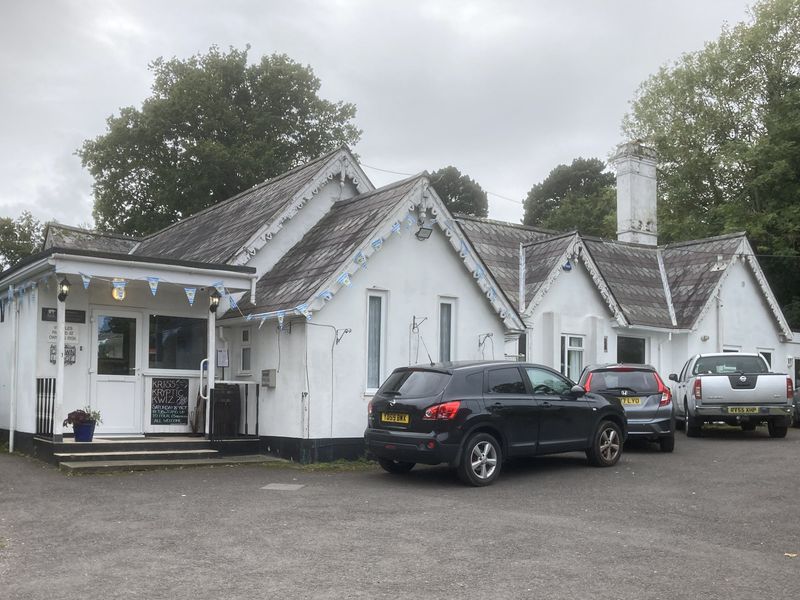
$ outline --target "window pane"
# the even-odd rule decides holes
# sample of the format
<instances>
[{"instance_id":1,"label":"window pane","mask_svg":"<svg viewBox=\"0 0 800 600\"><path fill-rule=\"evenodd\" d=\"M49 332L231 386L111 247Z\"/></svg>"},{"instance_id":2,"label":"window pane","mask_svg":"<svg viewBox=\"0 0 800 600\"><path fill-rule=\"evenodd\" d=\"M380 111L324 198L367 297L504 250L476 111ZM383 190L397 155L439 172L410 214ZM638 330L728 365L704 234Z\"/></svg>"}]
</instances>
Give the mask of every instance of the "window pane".
<instances>
[{"instance_id":1,"label":"window pane","mask_svg":"<svg viewBox=\"0 0 800 600\"><path fill-rule=\"evenodd\" d=\"M637 338L618 336L617 341L617 363L640 364L645 364L645 339L641 338Z\"/></svg>"},{"instance_id":2,"label":"window pane","mask_svg":"<svg viewBox=\"0 0 800 600\"><path fill-rule=\"evenodd\" d=\"M245 343L249 343L250 339L250 330L248 329L243 329L242 332L242 342Z\"/></svg>"},{"instance_id":3,"label":"window pane","mask_svg":"<svg viewBox=\"0 0 800 600\"><path fill-rule=\"evenodd\" d=\"M452 305L449 303L440 303L440 338L439 342L440 356L440 361L446 362L451 360L451 333Z\"/></svg>"},{"instance_id":4,"label":"window pane","mask_svg":"<svg viewBox=\"0 0 800 600\"><path fill-rule=\"evenodd\" d=\"M451 375L439 372L419 370L406 370L393 372L380 388L379 393L393 392L396 396L411 397L435 396L441 393L445 386L451 380Z\"/></svg>"},{"instance_id":5,"label":"window pane","mask_svg":"<svg viewBox=\"0 0 800 600\"><path fill-rule=\"evenodd\" d=\"M570 337L569 338L569 345L572 347L576 347L581 348L583 345L583 338L581 337L572 336Z\"/></svg>"},{"instance_id":6,"label":"window pane","mask_svg":"<svg viewBox=\"0 0 800 600\"><path fill-rule=\"evenodd\" d=\"M546 370L537 368L527 368L526 371L535 393L544 393L562 395L570 391L572 386L565 380L556 374Z\"/></svg>"},{"instance_id":7,"label":"window pane","mask_svg":"<svg viewBox=\"0 0 800 600\"><path fill-rule=\"evenodd\" d=\"M766 373L767 368L762 359L756 356L742 356L732 354L728 356L704 357L699 358L692 369L692 374L731 374L739 372L751 374Z\"/></svg>"},{"instance_id":8,"label":"window pane","mask_svg":"<svg viewBox=\"0 0 800 600\"><path fill-rule=\"evenodd\" d=\"M591 384L592 391L599 391L611 389L619 389L626 388L637 393L648 393L653 394L657 392L659 388L659 384L654 373L650 371L630 370L621 371L621 370L612 369L603 371L595 371L593 374Z\"/></svg>"},{"instance_id":9,"label":"window pane","mask_svg":"<svg viewBox=\"0 0 800 600\"><path fill-rule=\"evenodd\" d=\"M507 368L503 369L495 369L489 371L489 391L493 393L516 394L523 394L527 393L521 374L517 368Z\"/></svg>"},{"instance_id":10,"label":"window pane","mask_svg":"<svg viewBox=\"0 0 800 600\"><path fill-rule=\"evenodd\" d=\"M367 388L378 388L380 384L381 336L382 314L382 298L378 296L370 296L368 300L368 353L367 376Z\"/></svg>"},{"instance_id":11,"label":"window pane","mask_svg":"<svg viewBox=\"0 0 800 600\"><path fill-rule=\"evenodd\" d=\"M98 316L97 350L97 373L101 375L135 375L136 363L136 319L124 317Z\"/></svg>"},{"instance_id":12,"label":"window pane","mask_svg":"<svg viewBox=\"0 0 800 600\"><path fill-rule=\"evenodd\" d=\"M772 353L770 352L760 352L760 353L766 361L769 367L771 368L772 360Z\"/></svg>"},{"instance_id":13,"label":"window pane","mask_svg":"<svg viewBox=\"0 0 800 600\"><path fill-rule=\"evenodd\" d=\"M568 362L568 369L566 375L573 381L577 381L583 368L582 360L583 354L583 350L569 350L567 358Z\"/></svg>"},{"instance_id":14,"label":"window pane","mask_svg":"<svg viewBox=\"0 0 800 600\"><path fill-rule=\"evenodd\" d=\"M251 348L245 347L241 349L241 371L245 372L249 372L251 369Z\"/></svg>"},{"instance_id":15,"label":"window pane","mask_svg":"<svg viewBox=\"0 0 800 600\"><path fill-rule=\"evenodd\" d=\"M151 315L149 322L149 367L163 369L178 369L195 370L199 369L200 362L206 357L207 349L207 321L203 319L155 315Z\"/></svg>"}]
</instances>

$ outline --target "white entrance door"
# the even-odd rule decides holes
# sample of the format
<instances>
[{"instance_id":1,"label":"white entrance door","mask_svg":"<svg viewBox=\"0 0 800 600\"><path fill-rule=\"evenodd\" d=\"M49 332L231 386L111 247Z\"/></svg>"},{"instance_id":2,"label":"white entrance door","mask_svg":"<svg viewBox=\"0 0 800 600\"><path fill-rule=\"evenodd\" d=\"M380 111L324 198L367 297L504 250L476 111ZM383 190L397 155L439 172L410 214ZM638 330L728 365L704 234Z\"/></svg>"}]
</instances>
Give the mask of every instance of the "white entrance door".
<instances>
[{"instance_id":1,"label":"white entrance door","mask_svg":"<svg viewBox=\"0 0 800 600\"><path fill-rule=\"evenodd\" d=\"M93 314L93 362L91 374L91 407L101 412L102 424L98 424L96 432L102 434L141 434L143 430L143 388L140 363L142 352L142 318L140 313L116 310L94 309Z\"/></svg>"}]
</instances>

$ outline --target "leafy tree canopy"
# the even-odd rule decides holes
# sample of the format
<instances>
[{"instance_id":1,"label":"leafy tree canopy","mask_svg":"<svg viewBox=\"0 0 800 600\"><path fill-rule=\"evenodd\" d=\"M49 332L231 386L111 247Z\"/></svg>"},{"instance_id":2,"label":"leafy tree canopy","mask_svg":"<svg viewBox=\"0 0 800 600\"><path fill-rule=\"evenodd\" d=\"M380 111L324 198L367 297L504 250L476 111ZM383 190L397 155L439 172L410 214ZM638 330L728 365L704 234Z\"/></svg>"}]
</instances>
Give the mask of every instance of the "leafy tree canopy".
<instances>
[{"instance_id":1,"label":"leafy tree canopy","mask_svg":"<svg viewBox=\"0 0 800 600\"><path fill-rule=\"evenodd\" d=\"M484 217L488 216L488 201L487 194L477 182L468 176L461 173L455 166L448 166L431 173L430 178L432 186L451 212L473 216Z\"/></svg>"},{"instance_id":2,"label":"leafy tree canopy","mask_svg":"<svg viewBox=\"0 0 800 600\"><path fill-rule=\"evenodd\" d=\"M143 236L343 144L356 144L362 132L354 125L355 105L319 98L320 81L309 66L300 65L285 55L267 55L255 64L248 64L249 46L243 50L231 49L226 53L213 46L207 54L194 56L186 60L160 58L148 65L154 76L151 96L143 102L141 109L126 107L107 119L107 133L83 143L77 153L94 178L94 216L98 229Z\"/></svg>"},{"instance_id":3,"label":"leafy tree canopy","mask_svg":"<svg viewBox=\"0 0 800 600\"><path fill-rule=\"evenodd\" d=\"M559 165L553 169L545 180L533 186L524 203L525 210L523 222L527 225L562 231L577 230L585 234L611 237L615 236L616 220L615 204L616 200L615 179L614 174L604 171L605 165L601 160L594 158L577 158L569 165Z\"/></svg>"},{"instance_id":4,"label":"leafy tree canopy","mask_svg":"<svg viewBox=\"0 0 800 600\"><path fill-rule=\"evenodd\" d=\"M800 4L795 0L763 0L752 6L750 22L724 28L718 40L664 68L642 84L622 125L627 136L647 139L659 153L659 233L661 241L685 240L746 229L758 254L797 256L800 252ZM800 304L797 258L779 259L764 257L760 259L778 299L784 306Z\"/></svg>"},{"instance_id":5,"label":"leafy tree canopy","mask_svg":"<svg viewBox=\"0 0 800 600\"><path fill-rule=\"evenodd\" d=\"M43 241L43 225L27 211L23 211L19 218L0 217L0 270L10 267L24 258L33 254L39 250Z\"/></svg>"}]
</instances>

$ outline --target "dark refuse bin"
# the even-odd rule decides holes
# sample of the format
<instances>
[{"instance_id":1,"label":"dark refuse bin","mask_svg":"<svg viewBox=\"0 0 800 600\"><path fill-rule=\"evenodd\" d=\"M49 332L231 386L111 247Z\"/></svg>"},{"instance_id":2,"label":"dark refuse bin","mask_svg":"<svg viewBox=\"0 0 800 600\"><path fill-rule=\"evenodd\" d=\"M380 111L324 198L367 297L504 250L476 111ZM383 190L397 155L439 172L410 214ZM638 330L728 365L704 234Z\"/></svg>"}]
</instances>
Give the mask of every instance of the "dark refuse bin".
<instances>
[{"instance_id":1,"label":"dark refuse bin","mask_svg":"<svg viewBox=\"0 0 800 600\"><path fill-rule=\"evenodd\" d=\"M226 437L237 436L239 433L239 426L241 415L241 401L240 386L233 384L216 384L214 390L213 423L213 433L214 437Z\"/></svg>"}]
</instances>

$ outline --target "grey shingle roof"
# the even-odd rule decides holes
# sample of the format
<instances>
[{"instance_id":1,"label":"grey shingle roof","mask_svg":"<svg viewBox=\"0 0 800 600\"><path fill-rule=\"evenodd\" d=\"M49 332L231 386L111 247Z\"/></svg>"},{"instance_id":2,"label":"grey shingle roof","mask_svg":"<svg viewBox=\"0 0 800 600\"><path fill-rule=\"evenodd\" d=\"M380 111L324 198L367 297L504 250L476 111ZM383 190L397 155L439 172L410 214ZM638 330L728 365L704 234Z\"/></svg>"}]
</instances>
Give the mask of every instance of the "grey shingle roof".
<instances>
[{"instance_id":1,"label":"grey shingle roof","mask_svg":"<svg viewBox=\"0 0 800 600\"><path fill-rule=\"evenodd\" d=\"M519 306L519 245L545 239L553 235L553 232L526 226L480 218L456 215L455 218L462 230L509 300L515 308Z\"/></svg>"},{"instance_id":2,"label":"grey shingle roof","mask_svg":"<svg viewBox=\"0 0 800 600\"><path fill-rule=\"evenodd\" d=\"M585 237L583 242L630 324L669 328L673 327L669 311L669 305L659 267L656 247Z\"/></svg>"},{"instance_id":3,"label":"grey shingle roof","mask_svg":"<svg viewBox=\"0 0 800 600\"><path fill-rule=\"evenodd\" d=\"M328 159L342 149L338 149L285 173L186 218L144 239L133 253L138 254L208 262L224 263L230 260L261 227L268 224L291 203L294 197L325 165Z\"/></svg>"},{"instance_id":4,"label":"grey shingle roof","mask_svg":"<svg viewBox=\"0 0 800 600\"><path fill-rule=\"evenodd\" d=\"M328 280L337 273L343 262L355 255L357 249L368 241L368 237L391 212L396 209L422 176L417 176L353 198L335 203L327 214L258 281L256 289L256 306L244 302L239 306L244 313L289 310L311 299L312 295Z\"/></svg>"},{"instance_id":5,"label":"grey shingle roof","mask_svg":"<svg viewBox=\"0 0 800 600\"><path fill-rule=\"evenodd\" d=\"M683 328L691 327L699 316L724 272L722 268L715 268L719 256L723 256L723 262L727 264L745 237L745 233L740 232L706 239L667 245L663 251L663 257L674 305L678 327Z\"/></svg>"},{"instance_id":6,"label":"grey shingle roof","mask_svg":"<svg viewBox=\"0 0 800 600\"><path fill-rule=\"evenodd\" d=\"M139 243L139 238L133 238L111 233L103 233L55 223L48 223L42 250L46 250L52 247L127 254Z\"/></svg>"},{"instance_id":7,"label":"grey shingle roof","mask_svg":"<svg viewBox=\"0 0 800 600\"><path fill-rule=\"evenodd\" d=\"M532 301L543 285L561 257L575 238L576 233L567 233L562 235L549 237L525 247L525 290L526 306Z\"/></svg>"}]
</instances>

